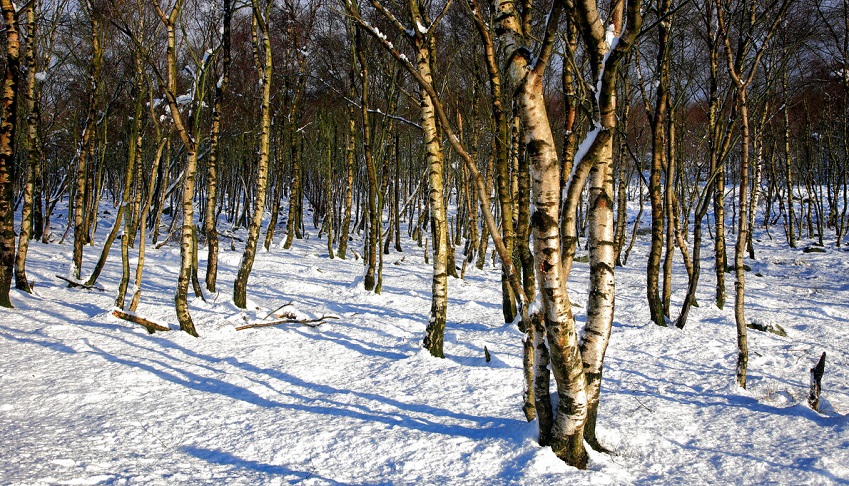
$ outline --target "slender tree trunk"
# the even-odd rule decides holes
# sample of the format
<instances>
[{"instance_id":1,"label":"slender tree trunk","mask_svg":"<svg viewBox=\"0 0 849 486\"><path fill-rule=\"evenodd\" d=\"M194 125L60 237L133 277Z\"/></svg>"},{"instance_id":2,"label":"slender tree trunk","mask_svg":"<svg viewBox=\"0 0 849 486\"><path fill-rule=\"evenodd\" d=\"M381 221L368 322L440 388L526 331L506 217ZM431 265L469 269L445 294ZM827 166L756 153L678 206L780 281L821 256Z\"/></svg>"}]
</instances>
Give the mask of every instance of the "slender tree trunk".
<instances>
[{"instance_id":1,"label":"slender tree trunk","mask_svg":"<svg viewBox=\"0 0 849 486\"><path fill-rule=\"evenodd\" d=\"M475 24L484 46L485 56L489 78L490 97L493 122L496 132L494 139L495 163L495 174L498 198L501 214L501 234L512 266L515 234L513 222L512 198L510 192L508 128L508 118L503 105L501 72L498 65L495 48L489 33L489 28L483 19L480 8L473 7ZM502 311L505 322L513 322L517 316L516 297L510 286L506 262L502 261ZM476 0L473 5L477 5Z\"/></svg>"},{"instance_id":2,"label":"slender tree trunk","mask_svg":"<svg viewBox=\"0 0 849 486\"><path fill-rule=\"evenodd\" d=\"M435 357L444 357L443 346L447 307L447 285L448 265L453 263L448 261L448 230L443 196L445 163L441 145L441 138L434 111L433 101L427 93L420 89L420 99L423 140L428 168L429 196L433 245L432 301L429 322L425 332L423 346ZM416 55L416 64L419 73L427 83L432 83L431 64L432 48L424 34L417 31L413 39ZM417 1L412 1L410 5L412 20L420 25L426 25Z\"/></svg>"},{"instance_id":3,"label":"slender tree trunk","mask_svg":"<svg viewBox=\"0 0 849 486\"><path fill-rule=\"evenodd\" d=\"M793 178L792 163L790 141L790 133L789 110L787 105L789 101L787 77L788 77L787 70L785 69L782 76L782 91L784 99L783 114L783 136L784 160L785 164L784 169L784 181L786 186L787 196L787 235L790 248L796 248L796 232L795 234L796 223L793 196Z\"/></svg>"},{"instance_id":4,"label":"slender tree trunk","mask_svg":"<svg viewBox=\"0 0 849 486\"><path fill-rule=\"evenodd\" d=\"M89 241L88 226L90 219L87 215L89 210L87 202L90 195L89 180L92 176L93 168L90 163L93 153L93 142L99 99L99 86L101 78L103 51L101 44L100 21L97 17L98 13L92 9L89 13L91 25L92 55L89 70L88 112L78 151L78 159L73 217L74 223L74 241L72 259L72 277L77 280L81 280L81 271L84 245Z\"/></svg>"},{"instance_id":5,"label":"slender tree trunk","mask_svg":"<svg viewBox=\"0 0 849 486\"><path fill-rule=\"evenodd\" d=\"M739 210L737 242L735 246L735 290L736 290L734 311L737 328L738 354L736 377L738 385L742 388L746 388L746 381L748 357L747 331L744 312L745 294L745 282L744 255L749 230L747 213L748 209L749 159L749 145L750 141L747 99L744 90L740 90L738 94L738 105L740 109L742 130L739 187Z\"/></svg>"},{"instance_id":6,"label":"slender tree trunk","mask_svg":"<svg viewBox=\"0 0 849 486\"><path fill-rule=\"evenodd\" d=\"M184 0L178 0L167 17L156 4L157 12L166 28L167 36L166 60L167 64L167 85L163 86L171 112L175 128L186 150L186 164L183 179L183 192L181 202L183 219L181 229L181 262L176 292L174 297L176 313L181 329L193 336L198 336L197 332L189 312L187 299L188 289L192 274L192 269L194 218L193 202L197 164L197 150L196 143L189 134L188 127L184 124L176 98L177 63L176 48L176 36L175 31L177 22L180 15Z\"/></svg>"},{"instance_id":7,"label":"slender tree trunk","mask_svg":"<svg viewBox=\"0 0 849 486\"><path fill-rule=\"evenodd\" d=\"M154 196L153 188L158 168L161 162L163 151L165 148L167 137L162 139L158 146L153 162L150 173L147 196L144 206L140 209L138 259L135 274L133 289L130 306L130 311L135 312L139 303L141 294L141 286L144 266L145 262L146 246L147 220Z\"/></svg>"},{"instance_id":8,"label":"slender tree trunk","mask_svg":"<svg viewBox=\"0 0 849 486\"><path fill-rule=\"evenodd\" d=\"M271 2L266 5L264 15L261 11L258 0L252 0L253 14L259 27L259 33L262 37L260 50L264 56L260 78L262 85L261 120L261 128L256 177L256 190L253 213L248 230L248 236L244 252L234 285L234 304L240 308L246 308L247 302L246 294L247 282L255 257L265 204L269 159L271 120L270 110L271 106L270 101L272 70L272 55L268 24Z\"/></svg>"},{"instance_id":9,"label":"slender tree trunk","mask_svg":"<svg viewBox=\"0 0 849 486\"><path fill-rule=\"evenodd\" d=\"M657 325L666 326L663 303L659 292L659 277L663 244L664 216L661 183L661 174L667 146L665 128L667 121L669 74L669 41L671 25L667 22L661 22L658 28L658 53L656 65L659 76L656 92L656 103L651 121L652 131L652 162L649 183L649 192L652 212L651 247L647 264L647 296L651 319ZM670 0L660 0L660 15L666 15L670 8Z\"/></svg>"},{"instance_id":10,"label":"slender tree trunk","mask_svg":"<svg viewBox=\"0 0 849 486\"><path fill-rule=\"evenodd\" d=\"M337 251L337 255L342 259L346 259L347 248L351 223L352 212L354 177L354 166L356 146L356 124L354 107L349 103L346 108L347 118L347 125L345 155L345 188L343 217L341 225L341 231ZM351 78L351 87L349 91L349 96L354 97L354 74L353 67L350 74Z\"/></svg>"},{"instance_id":11,"label":"slender tree trunk","mask_svg":"<svg viewBox=\"0 0 849 486\"><path fill-rule=\"evenodd\" d=\"M221 55L222 74L214 89L214 95L212 118L212 127L210 137L210 150L207 167L207 193L203 232L206 238L207 250L207 264L205 278L205 285L209 292L216 292L219 246L219 241L217 227L217 219L219 170L221 118L221 112L226 88L229 81L231 16L232 5L230 0L224 0L223 25Z\"/></svg>"},{"instance_id":12,"label":"slender tree trunk","mask_svg":"<svg viewBox=\"0 0 849 486\"><path fill-rule=\"evenodd\" d=\"M369 104L369 73L367 60L361 32L357 27L357 37L356 54L361 70L362 83L361 104L361 115L363 127L363 145L367 177L368 181L367 209L369 228L365 255L366 265L366 270L364 278L364 288L368 291L374 290L376 285L377 253L380 243L380 216L377 211L377 197L378 187L377 176L372 153L371 126L368 110Z\"/></svg>"},{"instance_id":13,"label":"slender tree trunk","mask_svg":"<svg viewBox=\"0 0 849 486\"><path fill-rule=\"evenodd\" d=\"M121 240L122 274L114 307L124 310L125 298L130 276L129 249L137 233L132 224L132 216L133 211L130 206L130 201L134 186L133 182L135 178L135 192L140 193L142 189L141 182L141 172L136 170L137 164L141 169L142 135L141 131L142 125L142 101L143 81L142 60L139 54L134 60L135 68L135 83L134 87L135 101L135 109L128 152L127 166L121 205L115 224L115 229L124 222L124 229ZM144 29L143 21L139 21L139 33ZM140 212L137 206L134 211Z\"/></svg>"},{"instance_id":14,"label":"slender tree trunk","mask_svg":"<svg viewBox=\"0 0 849 486\"><path fill-rule=\"evenodd\" d=\"M13 308L9 295L14 269L15 258L14 205L13 180L12 173L16 152L15 142L17 126L17 92L20 75L20 43L16 8L11 0L0 0L0 5L6 26L5 71L3 81L2 104L0 108L0 307Z\"/></svg>"},{"instance_id":15,"label":"slender tree trunk","mask_svg":"<svg viewBox=\"0 0 849 486\"><path fill-rule=\"evenodd\" d=\"M299 141L298 120L297 114L300 107L300 97L305 87L305 74L301 72L298 80L295 94L293 98L289 116L289 142L291 146L292 179L289 194L289 210L287 220L287 235L284 245L284 249L290 249L294 238L302 239L301 225L303 208L301 153Z\"/></svg>"},{"instance_id":16,"label":"slender tree trunk","mask_svg":"<svg viewBox=\"0 0 849 486\"><path fill-rule=\"evenodd\" d=\"M26 9L26 20L28 39L25 50L24 61L27 67L27 82L25 96L25 105L27 116L27 130L26 134L27 148L27 175L23 197L23 205L21 217L21 226L15 263L15 287L26 292L32 292L26 273L26 263L29 241L32 236L34 223L33 216L35 203L34 194L36 187L36 180L42 156L41 141L39 136L40 112L38 99L39 93L36 76L36 53L37 25L35 11L40 6L40 2L35 2Z\"/></svg>"}]
</instances>

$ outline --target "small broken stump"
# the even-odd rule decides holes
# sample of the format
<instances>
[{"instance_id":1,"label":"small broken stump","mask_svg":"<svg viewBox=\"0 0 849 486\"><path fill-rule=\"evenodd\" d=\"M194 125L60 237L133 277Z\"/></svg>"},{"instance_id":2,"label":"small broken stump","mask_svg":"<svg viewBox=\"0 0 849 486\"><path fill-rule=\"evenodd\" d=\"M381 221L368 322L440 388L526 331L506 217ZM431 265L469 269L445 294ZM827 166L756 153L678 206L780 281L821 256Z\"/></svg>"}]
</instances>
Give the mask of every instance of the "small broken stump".
<instances>
[{"instance_id":1,"label":"small broken stump","mask_svg":"<svg viewBox=\"0 0 849 486\"><path fill-rule=\"evenodd\" d=\"M808 403L813 410L818 412L821 392L821 382L824 371L826 353L823 352L816 366L810 369L810 391L808 399Z\"/></svg>"}]
</instances>

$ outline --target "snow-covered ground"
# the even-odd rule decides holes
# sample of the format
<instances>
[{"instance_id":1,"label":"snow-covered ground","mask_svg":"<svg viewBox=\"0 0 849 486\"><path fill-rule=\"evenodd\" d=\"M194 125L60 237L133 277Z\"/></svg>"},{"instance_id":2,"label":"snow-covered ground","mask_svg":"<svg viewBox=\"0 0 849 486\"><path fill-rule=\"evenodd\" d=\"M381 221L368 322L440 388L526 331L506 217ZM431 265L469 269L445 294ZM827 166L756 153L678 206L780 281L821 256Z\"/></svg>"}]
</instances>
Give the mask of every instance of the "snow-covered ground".
<instances>
[{"instance_id":1,"label":"snow-covered ground","mask_svg":"<svg viewBox=\"0 0 849 486\"><path fill-rule=\"evenodd\" d=\"M598 434L613 454L592 453L588 471L572 470L535 443L535 424L525 423L521 409L521 333L501 321L498 270L489 264L483 271L469 269L464 280L449 279L450 306L444 360L431 358L420 346L429 308L430 267L423 262L422 250L406 240L403 253L387 255L382 295L361 290L362 261L328 259L325 239L310 238L296 241L292 249L259 253L249 284L250 311L239 311L231 301L232 283L241 255L240 249L221 253L220 293L189 303L200 339L178 331L148 335L144 328L110 316L120 270L117 246L99 283L105 291L70 289L54 275L67 275L72 245L32 243L27 272L36 283L34 296L13 290L14 311L3 310L0 325L0 478L2 484L628 484L844 484L849 483L849 324L849 253L828 246L825 253L805 253L764 238L747 277L747 318L757 323L782 325L788 338L750 330L749 390L733 386L737 347L732 305L720 311L713 303L712 262L705 259L699 303L685 329L661 328L649 323L644 287L645 235L631 256L631 266L616 270L618 292L614 330L606 362ZM157 250L149 247L139 315L176 328L172 298L179 262L179 247L172 244ZM236 326L259 321L288 301L287 310L311 317L338 316L316 328L290 325L235 331ZM824 350L827 354L821 414L805 406L809 371ZM572 301L585 306L588 265L577 262L570 283ZM672 302L677 314L687 283L679 268ZM86 246L87 272L100 249ZM728 274L729 302L733 302L733 275ZM484 345L493 356L485 362Z\"/></svg>"}]
</instances>

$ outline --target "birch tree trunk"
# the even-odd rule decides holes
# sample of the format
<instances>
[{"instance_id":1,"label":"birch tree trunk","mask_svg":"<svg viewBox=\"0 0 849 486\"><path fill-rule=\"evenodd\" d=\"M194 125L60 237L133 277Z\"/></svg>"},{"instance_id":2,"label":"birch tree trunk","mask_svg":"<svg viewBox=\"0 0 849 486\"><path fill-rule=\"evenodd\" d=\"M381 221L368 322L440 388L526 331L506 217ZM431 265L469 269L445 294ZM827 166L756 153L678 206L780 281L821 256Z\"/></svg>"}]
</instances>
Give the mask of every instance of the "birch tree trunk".
<instances>
[{"instance_id":1,"label":"birch tree trunk","mask_svg":"<svg viewBox=\"0 0 849 486\"><path fill-rule=\"evenodd\" d=\"M218 202L217 197L219 177L219 170L221 118L221 113L224 96L229 80L230 62L230 55L231 11L232 7L231 0L224 0L222 43L221 48L222 62L222 74L214 89L214 95L212 118L212 127L210 135L210 150L207 171L207 196L203 232L206 238L207 250L207 264L205 276L205 285L209 292L216 292L218 263L219 243L217 228L217 210Z\"/></svg>"},{"instance_id":2,"label":"birch tree trunk","mask_svg":"<svg viewBox=\"0 0 849 486\"><path fill-rule=\"evenodd\" d=\"M26 274L26 263L29 241L33 233L34 194L37 176L42 157L41 142L38 131L40 122L39 93L36 76L37 71L36 60L36 45L38 24L36 20L36 9L40 9L40 2L35 2L26 9L27 40L25 49L24 60L27 70L27 80L25 96L25 105L27 116L27 130L26 134L27 148L27 174L23 197L23 205L21 217L21 228L19 236L17 253L15 259L15 288L31 293L31 287Z\"/></svg>"},{"instance_id":3,"label":"birch tree trunk","mask_svg":"<svg viewBox=\"0 0 849 486\"><path fill-rule=\"evenodd\" d=\"M783 0L774 16L765 16L763 12L758 12L756 3L743 12L744 17L740 24L748 26L748 30L754 30L757 23L764 18L773 19L756 49L753 57L745 64L745 57L752 41L752 35L739 36L736 50L731 47L731 36L725 22L726 11L720 0L716 0L717 22L725 45L726 57L728 71L736 87L736 107L740 114L741 134L741 149L739 169L739 208L737 241L735 247L735 307L734 311L737 328L738 356L736 372L736 382L742 388L746 388L748 354L747 331L744 312L745 296L745 283L744 256L749 229L748 218L749 153L751 141L749 119L748 90L755 77L760 61L771 38L789 5L789 0Z\"/></svg>"},{"instance_id":4,"label":"birch tree trunk","mask_svg":"<svg viewBox=\"0 0 849 486\"><path fill-rule=\"evenodd\" d=\"M72 277L76 280L80 280L83 254L83 247L89 240L88 228L87 224L89 220L87 202L91 195L89 181L93 168L89 166L93 151L94 132L96 127L96 118L98 107L101 76L103 60L103 51L101 43L101 26L98 12L93 8L88 8L88 14L90 18L92 48L89 68L88 111L78 151L78 158L73 216L74 222L74 239L72 259Z\"/></svg>"},{"instance_id":5,"label":"birch tree trunk","mask_svg":"<svg viewBox=\"0 0 849 486\"><path fill-rule=\"evenodd\" d=\"M13 308L9 295L15 262L14 201L12 173L16 152L15 141L17 126L17 107L18 101L17 92L20 75L20 43L16 8L11 0L0 0L0 7L4 19L6 35L5 58L5 71L3 81L2 104L0 108L0 307Z\"/></svg>"},{"instance_id":6,"label":"birch tree trunk","mask_svg":"<svg viewBox=\"0 0 849 486\"><path fill-rule=\"evenodd\" d=\"M423 346L435 357L444 358L443 347L447 307L448 237L446 214L443 197L444 156L442 150L432 102L428 94L420 90L421 115L423 131L423 142L427 153L426 160L428 168L429 196L433 249L432 301L429 322L425 332ZM416 51L416 61L419 72L428 83L432 83L431 64L431 53L427 39L418 30L414 40ZM412 19L425 26L417 1L410 2Z\"/></svg>"},{"instance_id":7,"label":"birch tree trunk","mask_svg":"<svg viewBox=\"0 0 849 486\"><path fill-rule=\"evenodd\" d=\"M488 27L484 21L482 11L476 0L471 0L470 4L475 25L483 44L489 81L491 109L493 121L496 132L493 141L495 156L495 169L496 187L501 217L501 235L506 248L506 255L512 264L514 249L515 231L513 221L512 199L510 191L508 128L508 118L503 106L502 93L502 75L496 59L496 52ZM513 322L517 316L516 301L517 297L510 286L507 264L502 257L502 311L505 322Z\"/></svg>"},{"instance_id":8,"label":"birch tree trunk","mask_svg":"<svg viewBox=\"0 0 849 486\"><path fill-rule=\"evenodd\" d=\"M153 3L158 15L166 28L167 34L166 60L167 64L167 77L164 89L176 130L186 151L186 162L181 203L183 219L181 229L181 262L176 292L174 297L176 314L181 329L193 336L198 336L188 308L187 295L192 271L194 215L193 201L197 166L197 145L184 122L176 99L177 85L176 27L185 0L177 0L167 17L158 4Z\"/></svg>"},{"instance_id":9,"label":"birch tree trunk","mask_svg":"<svg viewBox=\"0 0 849 486\"><path fill-rule=\"evenodd\" d=\"M234 302L237 307L246 308L246 295L247 281L250 274L255 257L265 204L268 172L271 123L270 102L272 71L272 55L268 24L271 6L271 2L266 3L264 15L261 11L258 0L252 0L253 14L258 26L259 34L261 38L261 51L264 56L260 78L262 85L261 118L261 129L256 178L257 189L254 198L254 208L248 231L248 237L244 252L234 285Z\"/></svg>"},{"instance_id":10,"label":"birch tree trunk","mask_svg":"<svg viewBox=\"0 0 849 486\"><path fill-rule=\"evenodd\" d=\"M345 181L344 206L338 247L337 248L337 256L343 260L346 258L352 214L354 175L354 164L356 152L356 129L355 110L352 104L348 103L346 107L347 123L347 130L345 136ZM354 81L354 70L353 66L356 62L355 48L352 43L351 50L352 48L352 67L349 74L350 78L349 98L354 99L355 94ZM354 31L356 27L350 26L349 33Z\"/></svg>"},{"instance_id":11,"label":"birch tree trunk","mask_svg":"<svg viewBox=\"0 0 849 486\"><path fill-rule=\"evenodd\" d=\"M121 240L122 274L114 307L124 310L125 298L130 276L129 248L136 235L132 222L130 203L133 187L134 177L136 184L134 189L138 192L142 191L140 173L136 173L136 165L141 163L142 135L141 131L143 106L142 99L143 83L142 60L138 54L134 60L135 70L135 81L134 85L135 103L134 115L128 152L128 158L121 206L116 217L116 225L120 225L123 217L124 229ZM139 32L143 32L144 24L140 19L139 26Z\"/></svg>"},{"instance_id":12,"label":"birch tree trunk","mask_svg":"<svg viewBox=\"0 0 849 486\"><path fill-rule=\"evenodd\" d=\"M368 191L366 204L369 226L364 258L366 266L364 278L364 289L368 291L374 290L376 285L377 253L381 240L380 220L381 216L377 212L377 201L378 181L372 152L371 127L368 110L369 102L369 73L363 37L358 27L356 37L357 41L356 50L357 59L361 70L362 83L361 104L361 115L363 127L363 149L365 161L368 187Z\"/></svg>"},{"instance_id":13,"label":"birch tree trunk","mask_svg":"<svg viewBox=\"0 0 849 486\"><path fill-rule=\"evenodd\" d=\"M659 278L663 245L664 221L663 200L661 184L661 173L664 163L667 144L665 130L668 106L669 68L669 38L670 24L662 21L658 28L658 53L656 63L656 69L659 74L659 80L656 91L655 108L651 118L652 136L652 159L649 183L649 192L652 212L651 239L651 247L647 264L647 296L651 319L657 325L666 326L663 303L659 291ZM670 8L670 0L661 0L658 15L666 15Z\"/></svg>"},{"instance_id":14,"label":"birch tree trunk","mask_svg":"<svg viewBox=\"0 0 849 486\"><path fill-rule=\"evenodd\" d=\"M515 96L524 128L524 137L532 170L533 201L535 209L531 217L531 226L533 230L536 277L541 299L547 340L551 361L550 366L556 381L559 399L550 434L550 444L556 455L571 465L582 468L586 466L587 457L583 442L583 431L587 410L585 379L576 330L560 261L559 205L560 195L560 166L552 133L545 108L543 93L543 74L551 45L543 44L545 56L533 62L525 42L525 36L515 4L512 0L498 0L496 6L497 27L498 37L505 47L509 63L507 67L511 85L516 91ZM547 30L553 30L559 20L560 4L556 2L548 16ZM547 431L540 431L540 437L548 436Z\"/></svg>"}]
</instances>

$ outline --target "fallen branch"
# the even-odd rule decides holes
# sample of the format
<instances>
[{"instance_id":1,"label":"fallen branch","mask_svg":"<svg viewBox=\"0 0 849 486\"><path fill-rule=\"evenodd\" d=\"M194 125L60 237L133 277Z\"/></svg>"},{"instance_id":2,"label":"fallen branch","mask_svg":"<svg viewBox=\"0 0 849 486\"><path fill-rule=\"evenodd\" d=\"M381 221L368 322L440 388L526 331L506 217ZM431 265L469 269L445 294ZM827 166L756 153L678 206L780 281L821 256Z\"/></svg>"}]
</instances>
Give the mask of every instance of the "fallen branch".
<instances>
[{"instance_id":1,"label":"fallen branch","mask_svg":"<svg viewBox=\"0 0 849 486\"><path fill-rule=\"evenodd\" d=\"M264 317L263 316L263 320L268 318L269 317L273 314L285 307L290 305L294 303L294 301L291 301L287 303L280 306L269 313Z\"/></svg>"},{"instance_id":2,"label":"fallen branch","mask_svg":"<svg viewBox=\"0 0 849 486\"><path fill-rule=\"evenodd\" d=\"M88 290L93 290L104 291L106 290L93 284L89 285L84 283L75 281L60 275L54 275L58 278L68 283L68 287L73 288L82 288Z\"/></svg>"},{"instance_id":3,"label":"fallen branch","mask_svg":"<svg viewBox=\"0 0 849 486\"><path fill-rule=\"evenodd\" d=\"M113 310L112 315L118 318L144 326L148 331L150 335L157 331L163 332L166 331L171 331L171 329L141 317L121 311L116 309L117 310Z\"/></svg>"},{"instance_id":4,"label":"fallen branch","mask_svg":"<svg viewBox=\"0 0 849 486\"><path fill-rule=\"evenodd\" d=\"M339 319L339 317L337 316L328 315L330 316L325 316L315 319L303 319L299 320L295 319L287 319L264 323L262 322L235 327L237 331L246 329L264 327L268 327L285 324L301 324L310 327L317 327L329 319Z\"/></svg>"}]
</instances>

